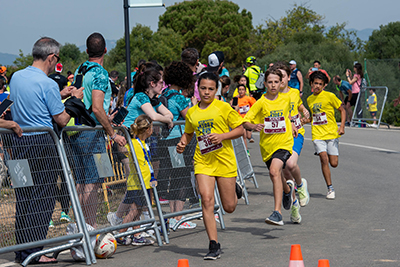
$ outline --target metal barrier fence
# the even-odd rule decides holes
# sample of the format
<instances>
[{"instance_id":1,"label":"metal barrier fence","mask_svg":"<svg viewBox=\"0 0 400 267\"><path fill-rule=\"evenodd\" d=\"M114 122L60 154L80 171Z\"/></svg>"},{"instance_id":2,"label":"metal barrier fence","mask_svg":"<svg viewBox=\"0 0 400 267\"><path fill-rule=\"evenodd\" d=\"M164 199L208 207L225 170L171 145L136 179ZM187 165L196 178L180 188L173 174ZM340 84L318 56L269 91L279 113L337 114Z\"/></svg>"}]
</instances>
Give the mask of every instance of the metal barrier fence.
<instances>
[{"instance_id":1,"label":"metal barrier fence","mask_svg":"<svg viewBox=\"0 0 400 267\"><path fill-rule=\"evenodd\" d=\"M373 127L373 125L368 122L377 122L376 126L377 130L381 124L385 125L389 128L388 124L381 122L382 115L385 105L387 98L388 92L388 88L385 86L373 86L371 87L367 87L361 90L358 95L357 99L352 118L352 123L356 124L360 126L364 126ZM374 101L374 99L377 101L376 105L377 111L375 112L376 120L371 116L373 115L369 108ZM370 89L375 90L375 99L370 93Z\"/></svg>"},{"instance_id":2,"label":"metal barrier fence","mask_svg":"<svg viewBox=\"0 0 400 267\"><path fill-rule=\"evenodd\" d=\"M82 246L86 259L86 264L90 264L88 244L89 237L81 215L82 211L77 200L75 188L66 164L63 148L52 129L45 127L23 128L24 134L20 139L12 130L0 129L0 145L2 149L1 156L8 168L10 176L1 181L0 198L1 203L0 222L0 253L5 253L15 251L16 255L16 261L25 266L32 260L37 261L40 256L52 252L56 253L60 251L74 247ZM66 224L62 222L76 222L79 233L66 235ZM43 250L44 246L54 245L59 245Z\"/></svg>"},{"instance_id":3,"label":"metal barrier fence","mask_svg":"<svg viewBox=\"0 0 400 267\"><path fill-rule=\"evenodd\" d=\"M197 142L196 138L192 138L191 142L187 145L184 153L179 155L176 151L176 146L180 139L180 136L175 138L168 133L165 128L165 124L157 122L153 122L153 135L147 141L150 148L155 175L158 182L157 190L152 190L156 193L154 200L158 210L161 226L165 226L162 222L169 219L169 227L174 231L181 227L193 227L194 223L189 221L202 218L202 211L194 174L193 158ZM226 229L222 215L221 203L217 187L215 187L215 213L218 214L218 219L222 229ZM175 129L181 129L186 121L174 121ZM162 229L165 242L169 243L168 235L167 233L168 229ZM184 215L191 215L187 217L180 217ZM184 132L179 130L181 134Z\"/></svg>"},{"instance_id":4,"label":"metal barrier fence","mask_svg":"<svg viewBox=\"0 0 400 267\"><path fill-rule=\"evenodd\" d=\"M232 144L234 149L238 168L238 176L237 178L240 182L243 189L244 196L246 204L249 205L248 195L247 188L245 184L245 179L249 180L253 183L257 189L258 185L253 168L246 149L244 142L243 137L241 137L236 139L232 140Z\"/></svg>"},{"instance_id":5,"label":"metal barrier fence","mask_svg":"<svg viewBox=\"0 0 400 267\"><path fill-rule=\"evenodd\" d=\"M90 236L113 231L115 238L125 237L131 241L130 236L150 229L154 231L158 245L163 245L152 207L149 192L146 188L138 162L133 143L138 140L131 140L130 135L124 127L116 128L127 141L127 145L123 147L114 144L105 133L103 128L99 126L94 128L81 126L81 127L65 127L62 136L62 142L65 148L67 157L76 183L78 196L86 222L96 229L89 232ZM144 209L148 211L148 218L140 219L141 213Z\"/></svg>"}]
</instances>

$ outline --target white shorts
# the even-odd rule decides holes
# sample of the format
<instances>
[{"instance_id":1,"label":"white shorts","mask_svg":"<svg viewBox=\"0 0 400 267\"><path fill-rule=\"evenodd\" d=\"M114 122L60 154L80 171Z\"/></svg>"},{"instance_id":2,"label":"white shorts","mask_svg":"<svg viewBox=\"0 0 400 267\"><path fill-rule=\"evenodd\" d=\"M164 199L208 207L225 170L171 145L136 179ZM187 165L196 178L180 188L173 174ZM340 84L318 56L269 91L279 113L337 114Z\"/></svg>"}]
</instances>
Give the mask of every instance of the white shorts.
<instances>
[{"instance_id":1,"label":"white shorts","mask_svg":"<svg viewBox=\"0 0 400 267\"><path fill-rule=\"evenodd\" d=\"M337 137L336 139L324 140L314 140L313 142L316 155L322 152L327 152L328 155L339 156L339 150L338 148L339 144L339 140Z\"/></svg>"}]
</instances>

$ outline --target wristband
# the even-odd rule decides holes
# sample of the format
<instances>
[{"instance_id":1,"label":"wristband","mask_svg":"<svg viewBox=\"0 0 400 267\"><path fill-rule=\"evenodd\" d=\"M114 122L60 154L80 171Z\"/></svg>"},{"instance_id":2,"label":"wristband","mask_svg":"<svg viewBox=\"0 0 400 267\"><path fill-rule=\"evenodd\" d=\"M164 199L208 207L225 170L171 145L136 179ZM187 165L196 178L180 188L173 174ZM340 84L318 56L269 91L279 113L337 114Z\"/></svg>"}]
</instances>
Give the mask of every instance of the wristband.
<instances>
[{"instance_id":1,"label":"wristband","mask_svg":"<svg viewBox=\"0 0 400 267\"><path fill-rule=\"evenodd\" d=\"M117 133L113 133L115 134L111 137L109 138L112 140L114 140L117 135Z\"/></svg>"},{"instance_id":2,"label":"wristband","mask_svg":"<svg viewBox=\"0 0 400 267\"><path fill-rule=\"evenodd\" d=\"M293 123L296 121L292 119L290 121Z\"/></svg>"}]
</instances>

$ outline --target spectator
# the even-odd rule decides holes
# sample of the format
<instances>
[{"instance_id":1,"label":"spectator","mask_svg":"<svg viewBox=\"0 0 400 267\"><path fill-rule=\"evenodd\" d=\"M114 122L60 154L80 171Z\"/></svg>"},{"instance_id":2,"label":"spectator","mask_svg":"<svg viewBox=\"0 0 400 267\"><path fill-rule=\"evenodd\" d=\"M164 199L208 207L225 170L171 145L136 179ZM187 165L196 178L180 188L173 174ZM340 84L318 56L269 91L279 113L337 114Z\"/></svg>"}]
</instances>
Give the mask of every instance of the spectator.
<instances>
[{"instance_id":1,"label":"spectator","mask_svg":"<svg viewBox=\"0 0 400 267\"><path fill-rule=\"evenodd\" d=\"M52 146L46 146L42 144L53 144L54 142L50 135L46 134L24 135L20 138L12 137L10 141L13 147L13 159L28 159L29 166L33 166L35 171L31 172L34 186L15 188L16 199L15 236L17 245L46 239L48 229L55 204L55 191L58 175L64 175L54 170L61 168L56 149ZM58 126L63 127L68 123L70 117L65 110L57 83L46 77L54 68L59 59L60 44L52 38L43 37L34 44L32 52L33 65L15 73L10 85L12 89L10 97L14 104L11 108L16 123L23 127L53 127L52 118ZM16 253L15 261L20 263L31 254L42 250L43 246L14 252ZM44 255L34 258L33 263L56 263L56 259ZM69 92L74 96L78 95L78 91L74 89Z\"/></svg>"},{"instance_id":2,"label":"spectator","mask_svg":"<svg viewBox=\"0 0 400 267\"><path fill-rule=\"evenodd\" d=\"M122 146L126 145L126 141L124 137L115 133L112 127L111 122L115 114L109 117L107 115L111 99L111 86L108 77L108 72L103 68L104 56L107 51L104 37L99 33L95 32L87 38L86 43L89 60L83 63L75 72L75 78L81 66L86 67L88 70L83 80L82 85L85 89L83 99L86 109L92 110L91 115L98 125L102 125L106 134L108 134L112 140ZM97 201L98 195L97 191L104 179L99 177L93 157L94 153L106 153L106 148L104 145L104 135L100 132L84 131L77 135L71 136L71 147L75 155L80 155L80 158L74 157L75 167L75 175L77 186L77 190L82 209L86 222L95 228L97 227L96 221Z\"/></svg>"},{"instance_id":3,"label":"spectator","mask_svg":"<svg viewBox=\"0 0 400 267\"><path fill-rule=\"evenodd\" d=\"M230 77L229 76L229 72L225 66L223 65L221 69L220 68L220 72L219 77L226 76Z\"/></svg>"},{"instance_id":4,"label":"spectator","mask_svg":"<svg viewBox=\"0 0 400 267\"><path fill-rule=\"evenodd\" d=\"M61 76L62 69L63 71L63 66L61 63L57 63L56 67L55 68L55 72L57 72L50 75L49 74L49 78L53 79L58 84L59 88L60 91L64 89L68 84L68 81L66 77L62 75Z\"/></svg>"},{"instance_id":5,"label":"spectator","mask_svg":"<svg viewBox=\"0 0 400 267\"><path fill-rule=\"evenodd\" d=\"M188 167L178 168L173 168L171 160L161 160L160 170L164 170L160 172L158 180L160 189L160 194L163 199L169 200L170 212L178 212L183 210L184 204L187 198L194 199L193 190L191 184L191 174L192 168ZM169 66L165 68L164 75L164 82L170 85L164 90L162 95L168 100L168 108L173 116L173 121L184 120L189 107L188 103L183 95L178 92L182 88L191 88L193 81L193 75L191 70L188 65L182 62L173 61ZM162 156L170 158L168 148L176 146L184 132L184 126L180 125L176 125L165 139L158 142L159 148L165 150L158 153ZM190 166L193 159L193 151L188 150L184 155L185 166ZM180 225L178 229L191 229L196 227L195 223L188 221ZM169 224L171 229L183 216L176 216L170 219Z\"/></svg>"},{"instance_id":6,"label":"spectator","mask_svg":"<svg viewBox=\"0 0 400 267\"><path fill-rule=\"evenodd\" d=\"M146 61L142 59L140 60L139 60L137 68L135 68L135 71L131 73L131 82L132 84L130 88L126 92L124 98L124 106L127 107L131 101L134 95L134 91L133 84L136 77L138 73L137 71L141 68L139 67L146 63Z\"/></svg>"},{"instance_id":7,"label":"spectator","mask_svg":"<svg viewBox=\"0 0 400 267\"><path fill-rule=\"evenodd\" d=\"M0 79L0 103L9 96L9 93L6 89L6 85L4 80L2 79Z\"/></svg>"},{"instance_id":8,"label":"spectator","mask_svg":"<svg viewBox=\"0 0 400 267\"><path fill-rule=\"evenodd\" d=\"M248 79L249 80L249 84L250 94L257 100L259 99L264 91L265 90L259 90L255 85L256 82L261 72L261 70L259 66L255 65L257 59L253 56L251 56L246 59L247 68L244 74Z\"/></svg>"},{"instance_id":9,"label":"spectator","mask_svg":"<svg viewBox=\"0 0 400 267\"><path fill-rule=\"evenodd\" d=\"M73 84L74 78L74 74L70 74L70 76L69 74L67 78L68 80L67 86L71 86Z\"/></svg>"},{"instance_id":10,"label":"spectator","mask_svg":"<svg viewBox=\"0 0 400 267\"><path fill-rule=\"evenodd\" d=\"M346 74L347 80L352 87L352 96L350 100L350 106L357 106L356 105L358 96L360 91L362 79L363 77L362 65L359 63L355 63L354 68L354 76L351 71L352 70L346 69ZM356 107L355 108L357 117L362 117L362 114L361 103ZM349 110L349 115L351 119L353 116L353 112L350 107Z\"/></svg>"},{"instance_id":11,"label":"spectator","mask_svg":"<svg viewBox=\"0 0 400 267\"><path fill-rule=\"evenodd\" d=\"M7 80L8 81L6 76L7 68L4 66L0 66L0 79L3 80L4 80L4 84L7 84Z\"/></svg>"},{"instance_id":12,"label":"spectator","mask_svg":"<svg viewBox=\"0 0 400 267\"><path fill-rule=\"evenodd\" d=\"M325 70L321 69L321 65L320 61L316 60L315 60L313 64L313 67L309 69L308 74L307 72L306 78L309 79L310 75L315 71L320 71L326 75L328 79L328 83L329 83L331 79L327 72Z\"/></svg>"},{"instance_id":13,"label":"spectator","mask_svg":"<svg viewBox=\"0 0 400 267\"><path fill-rule=\"evenodd\" d=\"M296 61L292 60L289 63L291 71L292 69L288 86L292 88L298 89L300 91L300 95L302 95L303 91L303 85L304 85L302 73L300 71L297 67L297 65Z\"/></svg>"},{"instance_id":14,"label":"spectator","mask_svg":"<svg viewBox=\"0 0 400 267\"><path fill-rule=\"evenodd\" d=\"M115 98L117 95L119 90L118 89L115 83L118 79L119 78L119 74L118 71L112 70L114 71L111 71L109 75L109 79L112 91L112 96Z\"/></svg>"},{"instance_id":15,"label":"spectator","mask_svg":"<svg viewBox=\"0 0 400 267\"><path fill-rule=\"evenodd\" d=\"M249 84L249 80L248 80L247 76L243 75L236 75L234 78L234 82L238 84L236 89L235 90L233 94L233 97L237 97L238 95L238 86L240 85L244 85L246 88L246 95L249 96L250 96Z\"/></svg>"},{"instance_id":16,"label":"spectator","mask_svg":"<svg viewBox=\"0 0 400 267\"><path fill-rule=\"evenodd\" d=\"M229 89L231 82L229 76L223 75L222 77L221 75L219 80L222 86L221 93L221 100L225 102L227 102L226 98L228 94Z\"/></svg>"},{"instance_id":17,"label":"spectator","mask_svg":"<svg viewBox=\"0 0 400 267\"><path fill-rule=\"evenodd\" d=\"M341 78L337 75L333 77L333 81L336 86L336 87L339 92L340 98L343 104L344 103L345 103L346 117L346 121L345 126L350 126L350 122L352 118L350 115L352 112L351 108L350 101L352 98L352 86L346 81L341 80ZM344 97L345 94L345 99Z\"/></svg>"},{"instance_id":18,"label":"spectator","mask_svg":"<svg viewBox=\"0 0 400 267\"><path fill-rule=\"evenodd\" d=\"M196 98L191 100L196 104L199 100L200 102L200 96L198 90L196 80L197 82L198 77L197 72L198 74L197 68L200 64L199 59L199 55L198 51L194 48L186 48L181 54L181 61L187 64L192 71L195 78L193 87L194 93L194 98Z\"/></svg>"}]
</instances>

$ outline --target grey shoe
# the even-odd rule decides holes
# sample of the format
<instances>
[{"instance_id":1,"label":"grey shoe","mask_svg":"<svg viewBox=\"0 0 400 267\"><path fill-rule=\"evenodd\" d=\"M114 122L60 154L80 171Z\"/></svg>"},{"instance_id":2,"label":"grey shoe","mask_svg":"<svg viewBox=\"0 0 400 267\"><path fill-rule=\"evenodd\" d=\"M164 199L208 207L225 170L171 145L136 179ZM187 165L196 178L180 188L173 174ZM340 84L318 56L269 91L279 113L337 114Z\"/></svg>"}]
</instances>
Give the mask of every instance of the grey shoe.
<instances>
[{"instance_id":1,"label":"grey shoe","mask_svg":"<svg viewBox=\"0 0 400 267\"><path fill-rule=\"evenodd\" d=\"M290 210L293 200L293 194L294 186L294 182L290 180L289 180L286 182L290 188L290 192L286 194L284 191L283 194L282 204L285 210Z\"/></svg>"},{"instance_id":2,"label":"grey shoe","mask_svg":"<svg viewBox=\"0 0 400 267\"><path fill-rule=\"evenodd\" d=\"M211 240L209 246L209 252L204 256L204 260L215 260L220 258L221 252L220 243L216 243L216 241L215 240Z\"/></svg>"},{"instance_id":3,"label":"grey shoe","mask_svg":"<svg viewBox=\"0 0 400 267\"><path fill-rule=\"evenodd\" d=\"M269 217L265 219L265 221L267 224L276 225L280 225L280 226L284 225L282 218L282 215L277 211L273 211L273 212Z\"/></svg>"}]
</instances>

